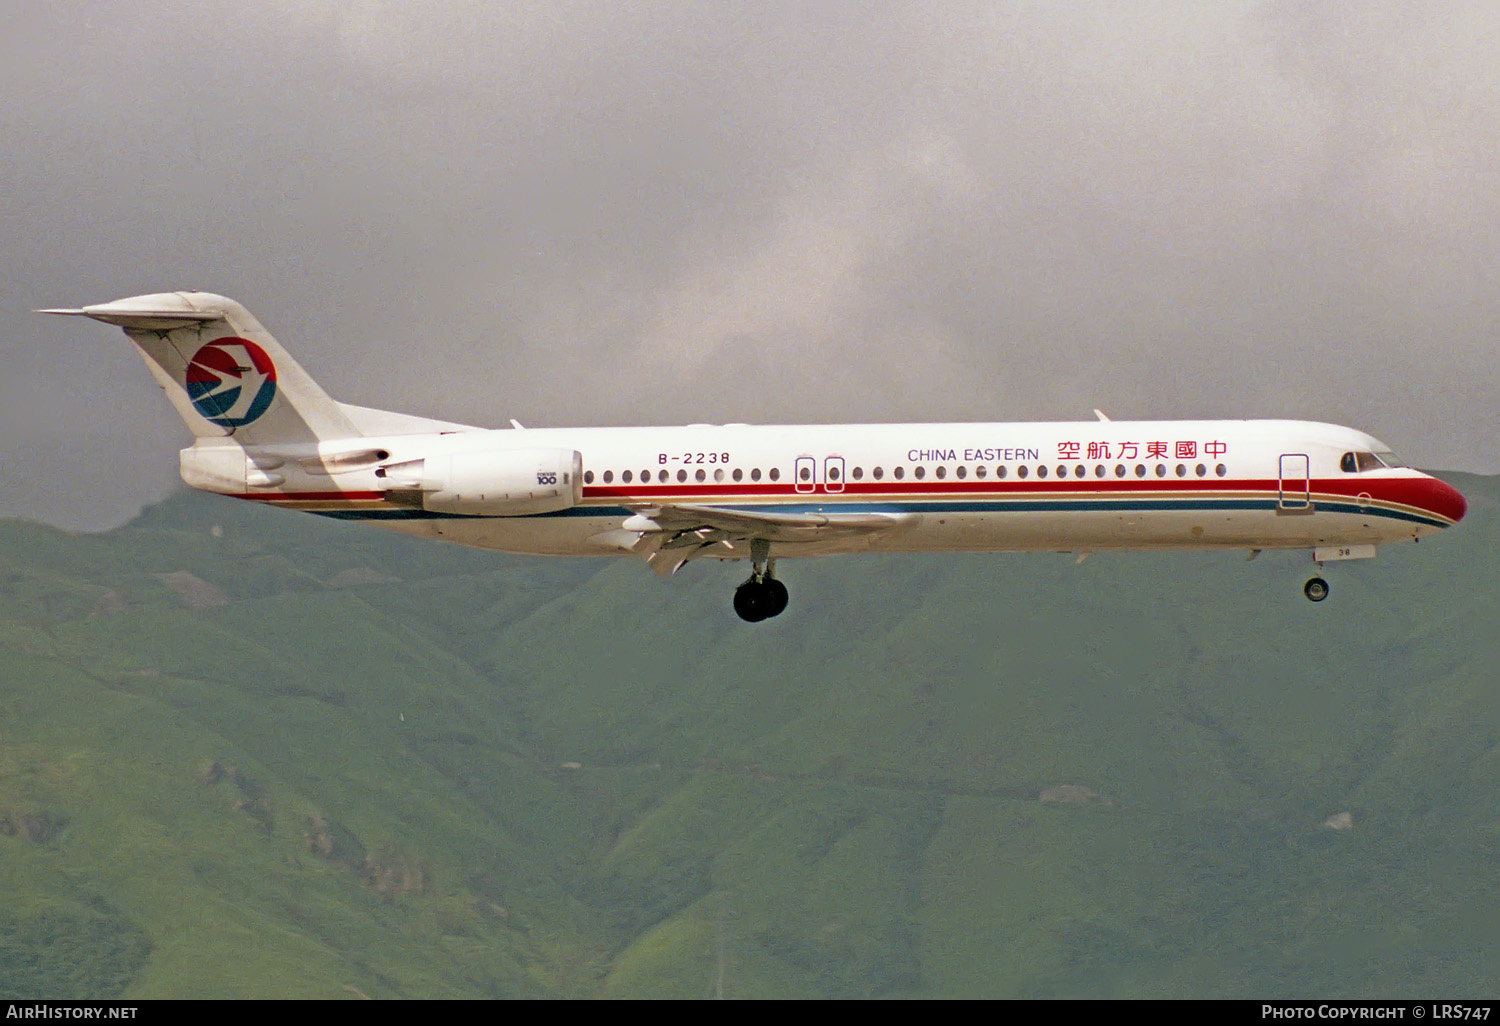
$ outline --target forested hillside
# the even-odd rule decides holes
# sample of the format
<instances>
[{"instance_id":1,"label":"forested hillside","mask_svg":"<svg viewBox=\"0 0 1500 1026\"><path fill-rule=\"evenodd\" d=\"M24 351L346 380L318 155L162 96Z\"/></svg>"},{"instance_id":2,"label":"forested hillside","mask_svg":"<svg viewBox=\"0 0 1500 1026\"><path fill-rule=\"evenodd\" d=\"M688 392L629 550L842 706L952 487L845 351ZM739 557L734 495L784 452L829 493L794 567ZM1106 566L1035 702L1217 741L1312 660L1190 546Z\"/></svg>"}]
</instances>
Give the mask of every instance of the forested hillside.
<instances>
[{"instance_id":1,"label":"forested hillside","mask_svg":"<svg viewBox=\"0 0 1500 1026\"><path fill-rule=\"evenodd\" d=\"M1306 554L1204 554L865 557L782 563L793 604L782 618L749 626L728 605L744 566L696 563L664 583L634 560L553 560L492 555L198 495L179 495L111 534L79 537L28 522L0 522L0 992L26 997L859 996L1336 996L1493 994L1500 966L1500 574L1500 479L1450 475L1471 500L1468 519L1442 536L1327 569L1333 596L1320 606L1302 599Z\"/></svg>"}]
</instances>

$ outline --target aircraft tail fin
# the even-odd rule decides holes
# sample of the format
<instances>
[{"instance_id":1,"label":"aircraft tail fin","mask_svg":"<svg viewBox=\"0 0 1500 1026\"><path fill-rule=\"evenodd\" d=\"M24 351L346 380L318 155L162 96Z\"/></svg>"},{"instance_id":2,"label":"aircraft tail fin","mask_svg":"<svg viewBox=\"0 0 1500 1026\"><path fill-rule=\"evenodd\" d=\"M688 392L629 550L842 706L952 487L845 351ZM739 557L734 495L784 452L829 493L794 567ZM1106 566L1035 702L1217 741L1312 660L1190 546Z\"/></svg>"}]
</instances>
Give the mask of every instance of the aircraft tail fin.
<instances>
[{"instance_id":1,"label":"aircraft tail fin","mask_svg":"<svg viewBox=\"0 0 1500 1026\"><path fill-rule=\"evenodd\" d=\"M176 292L132 297L77 309L52 309L38 312L91 318L122 327L181 417L199 440L232 437L240 446L309 443L362 436L344 408L325 393L243 306L233 300L209 293Z\"/></svg>"}]
</instances>

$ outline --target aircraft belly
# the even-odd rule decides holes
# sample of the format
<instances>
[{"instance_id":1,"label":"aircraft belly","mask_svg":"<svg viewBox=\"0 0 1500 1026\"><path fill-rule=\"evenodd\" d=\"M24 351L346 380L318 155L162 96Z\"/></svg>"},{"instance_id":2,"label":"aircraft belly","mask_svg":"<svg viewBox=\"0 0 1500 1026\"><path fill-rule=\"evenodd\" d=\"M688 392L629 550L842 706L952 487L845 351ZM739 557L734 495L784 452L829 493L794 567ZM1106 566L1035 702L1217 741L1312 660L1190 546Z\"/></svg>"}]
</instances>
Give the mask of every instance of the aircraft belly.
<instances>
[{"instance_id":1,"label":"aircraft belly","mask_svg":"<svg viewBox=\"0 0 1500 1026\"><path fill-rule=\"evenodd\" d=\"M1227 511L1176 511L1120 512L1106 511L925 514L919 523L899 535L874 540L873 551L902 552L943 550L960 551L1084 551L1183 548L1300 548L1332 543L1375 544L1406 539L1425 531L1400 522L1325 511L1308 516L1279 516L1268 510L1235 510Z\"/></svg>"},{"instance_id":2,"label":"aircraft belly","mask_svg":"<svg viewBox=\"0 0 1500 1026\"><path fill-rule=\"evenodd\" d=\"M774 542L774 554L783 559L859 552L986 551L1087 551L1182 548L1308 548L1325 544L1381 544L1435 531L1398 520L1324 510L1308 515L1280 515L1269 509L1246 510L1124 511L1101 510L922 513L899 530L854 536L835 533L795 542ZM461 517L389 521L380 525L404 533L499 551L548 555L629 555L635 533L623 530L621 516ZM732 559L749 558L748 545L731 542L710 555Z\"/></svg>"}]
</instances>

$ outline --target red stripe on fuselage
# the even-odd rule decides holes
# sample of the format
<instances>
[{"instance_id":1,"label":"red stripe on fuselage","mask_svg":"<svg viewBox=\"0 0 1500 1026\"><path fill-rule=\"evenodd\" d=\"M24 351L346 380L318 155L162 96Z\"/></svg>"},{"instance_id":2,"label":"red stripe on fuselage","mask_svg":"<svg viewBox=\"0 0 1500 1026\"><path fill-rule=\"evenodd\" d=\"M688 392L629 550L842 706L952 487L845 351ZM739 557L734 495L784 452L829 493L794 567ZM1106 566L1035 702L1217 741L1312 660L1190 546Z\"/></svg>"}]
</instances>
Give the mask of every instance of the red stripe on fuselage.
<instances>
[{"instance_id":1,"label":"red stripe on fuselage","mask_svg":"<svg viewBox=\"0 0 1500 1026\"><path fill-rule=\"evenodd\" d=\"M1277 479L1153 478L1082 478L1052 479L1015 477L1002 479L868 481L846 482L843 491L798 491L793 483L651 483L643 486L597 485L584 488L585 499L610 499L624 503L658 502L680 497L708 501L719 499L754 498L836 503L841 497L929 498L952 495L1067 494L1159 495L1163 493L1280 494L1283 483ZM1312 495L1333 495L1356 500L1366 494L1373 501L1408 506L1454 522L1463 518L1467 505L1462 495L1446 483L1430 477L1365 477L1314 479L1309 484ZM1288 493L1301 493L1300 482L1288 482Z\"/></svg>"}]
</instances>

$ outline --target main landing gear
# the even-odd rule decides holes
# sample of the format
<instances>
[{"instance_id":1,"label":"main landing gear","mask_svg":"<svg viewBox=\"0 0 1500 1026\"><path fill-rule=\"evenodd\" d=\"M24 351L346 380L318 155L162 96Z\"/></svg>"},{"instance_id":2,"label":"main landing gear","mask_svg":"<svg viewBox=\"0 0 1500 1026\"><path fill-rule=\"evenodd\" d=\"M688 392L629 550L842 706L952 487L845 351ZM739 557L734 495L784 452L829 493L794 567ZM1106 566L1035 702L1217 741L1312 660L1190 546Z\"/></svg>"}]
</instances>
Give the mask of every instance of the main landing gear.
<instances>
[{"instance_id":1,"label":"main landing gear","mask_svg":"<svg viewBox=\"0 0 1500 1026\"><path fill-rule=\"evenodd\" d=\"M755 538L751 543L752 575L736 589L733 601L735 612L746 622L757 622L777 616L785 610L789 601L788 591L784 584L774 577L774 560L769 557L769 542Z\"/></svg>"}]
</instances>

